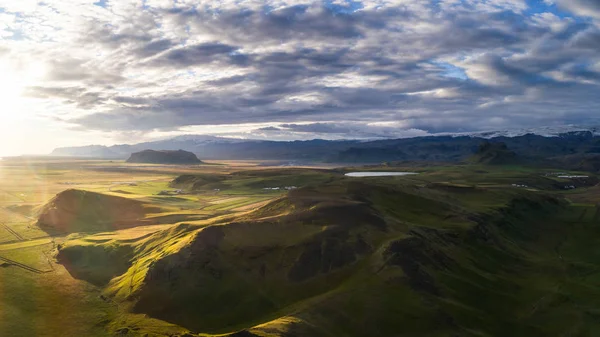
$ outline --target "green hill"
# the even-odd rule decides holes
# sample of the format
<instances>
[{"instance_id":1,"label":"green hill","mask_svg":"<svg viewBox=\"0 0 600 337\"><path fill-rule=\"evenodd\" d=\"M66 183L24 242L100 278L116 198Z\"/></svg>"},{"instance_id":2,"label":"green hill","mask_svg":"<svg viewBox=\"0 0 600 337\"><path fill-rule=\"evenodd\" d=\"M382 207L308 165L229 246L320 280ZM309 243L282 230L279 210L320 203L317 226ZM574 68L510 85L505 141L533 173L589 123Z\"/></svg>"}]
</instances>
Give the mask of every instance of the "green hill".
<instances>
[{"instance_id":1,"label":"green hill","mask_svg":"<svg viewBox=\"0 0 600 337\"><path fill-rule=\"evenodd\" d=\"M518 189L440 188L436 185L414 186L400 180L380 179L364 180L338 179L316 186L298 189L252 213L228 222L204 226L180 225L133 242L127 241L90 242L82 240L70 240L60 247L61 260L73 275L104 285L105 295L135 312L177 324L197 333L255 336L526 336L594 335L600 328L594 309L600 300L600 256L597 252L598 211L594 206L572 205L561 199L543 193ZM131 322L130 331L144 330ZM90 273L90 266L105 266Z\"/></svg>"},{"instance_id":2,"label":"green hill","mask_svg":"<svg viewBox=\"0 0 600 337\"><path fill-rule=\"evenodd\" d=\"M170 183L170 187L185 189L192 191L205 190L209 190L217 188L222 188L224 185L221 183L227 178L223 175L205 174L201 175L197 174L198 175L182 175L178 177Z\"/></svg>"},{"instance_id":3,"label":"green hill","mask_svg":"<svg viewBox=\"0 0 600 337\"><path fill-rule=\"evenodd\" d=\"M600 154L590 153L588 154L578 154L551 158L553 162L559 163L561 167L564 167L569 169L587 172L600 172Z\"/></svg>"},{"instance_id":4,"label":"green hill","mask_svg":"<svg viewBox=\"0 0 600 337\"><path fill-rule=\"evenodd\" d=\"M45 231L56 233L92 232L127 228L150 223L144 219L148 209L144 204L136 200L82 190L70 189L58 194L39 210L39 217L36 224Z\"/></svg>"}]
</instances>

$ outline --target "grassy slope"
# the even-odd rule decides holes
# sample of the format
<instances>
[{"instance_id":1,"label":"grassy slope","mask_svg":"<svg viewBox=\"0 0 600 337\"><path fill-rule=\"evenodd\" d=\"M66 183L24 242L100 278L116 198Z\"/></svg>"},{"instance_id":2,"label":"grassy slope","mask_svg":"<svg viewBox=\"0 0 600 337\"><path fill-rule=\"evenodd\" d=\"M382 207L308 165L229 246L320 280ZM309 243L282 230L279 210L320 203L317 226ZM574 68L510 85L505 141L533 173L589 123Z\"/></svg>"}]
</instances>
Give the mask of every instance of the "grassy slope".
<instances>
[{"instance_id":1,"label":"grassy slope","mask_svg":"<svg viewBox=\"0 0 600 337\"><path fill-rule=\"evenodd\" d=\"M356 180L334 179L327 175L317 181L326 185L297 190L251 214L215 227L180 226L133 242L67 242L64 248L95 256L97 247L118 246L134 255L123 254L129 265L128 270L108 283L106 293L133 309L173 322L199 332L224 333L251 327L249 333L260 335L384 336L391 335L446 336L450 334L481 336L500 336L592 335L596 328L593 304L600 300L595 290L597 265L594 236L598 220L594 206L564 205L535 191L507 187L514 181L523 181L540 189L552 189L548 179L528 170L494 168L490 173L479 167L449 168L415 177ZM245 182L234 182L244 189L257 178L242 177ZM130 326L145 329L125 319L112 327ZM104 280L114 277L114 271L107 271Z\"/></svg>"},{"instance_id":2,"label":"grassy slope","mask_svg":"<svg viewBox=\"0 0 600 337\"><path fill-rule=\"evenodd\" d=\"M529 218L524 224L522 212L489 220L495 225L489 231L467 231L464 235L440 236L440 232L414 231L411 236L395 242L401 242L422 237L426 240L411 249L409 244L394 255L385 254L389 247L380 250L388 259L383 268L376 254L370 259L373 265L356 274L334 294L316 304L305 308L293 314L308 326L319 326L322 335L367 336L392 336L396 335L445 336L456 334L463 336L594 336L600 327L595 316L600 294L597 290L597 237L592 236L589 227L599 223L588 220L579 221L579 210L568 209L560 211L560 218L552 220L540 216L555 207L540 209L539 218ZM525 223L532 226L526 236L520 231L502 227L513 225L521 228ZM259 336L270 328L250 329Z\"/></svg>"},{"instance_id":3,"label":"grassy slope","mask_svg":"<svg viewBox=\"0 0 600 337\"><path fill-rule=\"evenodd\" d=\"M106 324L117 316L115 307L99 299L94 287L70 278L62 266L58 265L55 272L42 274L36 274L17 268L0 268L0 301L2 305L0 309L0 335L20 337L39 336L106 336Z\"/></svg>"},{"instance_id":4,"label":"grassy slope","mask_svg":"<svg viewBox=\"0 0 600 337\"><path fill-rule=\"evenodd\" d=\"M149 207L135 200L93 192L73 189L69 189L60 193L48 203L40 209L40 215L37 223L40 228L53 232L65 233L102 231L127 228L144 223L144 218L148 212Z\"/></svg>"},{"instance_id":5,"label":"grassy slope","mask_svg":"<svg viewBox=\"0 0 600 337\"><path fill-rule=\"evenodd\" d=\"M39 274L6 264L0 267L0 336L107 336L107 331L105 327L108 323L127 315L117 313L117 305L99 299L100 293L96 287L75 279L61 266L53 262L49 265L48 258L52 259L53 240L60 241L60 238L51 238L34 224L37 211L41 205L51 199L56 194L70 187L101 192L107 192L115 182L127 181L142 182L158 179L173 179L165 172L154 173L148 172L110 172L102 170L95 170L94 166L123 165L119 163L85 161L60 161L44 160L37 162L27 160L18 163L5 159L0 166L0 222L19 234L23 241L4 228L0 228L0 257L10 258L20 263L45 271L52 265L55 271ZM166 326L165 331L180 332L181 328L173 329L164 323L156 324L151 320L136 317L136 321L147 321L147 325Z\"/></svg>"}]
</instances>

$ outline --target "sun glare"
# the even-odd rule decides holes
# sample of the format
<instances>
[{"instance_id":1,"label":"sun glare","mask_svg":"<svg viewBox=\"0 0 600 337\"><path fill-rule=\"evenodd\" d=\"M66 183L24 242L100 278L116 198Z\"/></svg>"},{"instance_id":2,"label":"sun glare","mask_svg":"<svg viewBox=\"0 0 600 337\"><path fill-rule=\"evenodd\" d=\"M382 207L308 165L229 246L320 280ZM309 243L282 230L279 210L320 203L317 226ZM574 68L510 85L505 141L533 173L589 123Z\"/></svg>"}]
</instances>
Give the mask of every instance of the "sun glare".
<instances>
[{"instance_id":1,"label":"sun glare","mask_svg":"<svg viewBox=\"0 0 600 337\"><path fill-rule=\"evenodd\" d=\"M24 67L18 67L5 60L0 60L0 116L4 122L11 117L22 112L25 100L23 96L24 91L27 86L35 85L36 81L43 77L45 70L43 65L38 63L30 64Z\"/></svg>"},{"instance_id":2,"label":"sun glare","mask_svg":"<svg viewBox=\"0 0 600 337\"><path fill-rule=\"evenodd\" d=\"M39 85L45 74L45 70L43 64L36 62L30 62L19 64L7 59L0 59L0 143L0 156L15 155L33 150L33 148L39 147L39 142L34 136L40 134L38 130L33 131L33 124L29 117L34 116L36 109L36 104L33 98L29 98L25 95L27 87Z\"/></svg>"}]
</instances>

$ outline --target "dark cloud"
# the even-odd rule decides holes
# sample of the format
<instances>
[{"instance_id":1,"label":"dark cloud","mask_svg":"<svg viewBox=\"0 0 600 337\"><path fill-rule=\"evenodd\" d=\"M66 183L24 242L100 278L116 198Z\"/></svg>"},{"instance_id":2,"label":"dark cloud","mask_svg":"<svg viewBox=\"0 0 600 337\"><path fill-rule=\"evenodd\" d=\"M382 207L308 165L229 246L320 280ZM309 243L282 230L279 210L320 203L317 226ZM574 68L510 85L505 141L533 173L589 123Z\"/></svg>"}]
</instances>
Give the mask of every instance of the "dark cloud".
<instances>
[{"instance_id":1,"label":"dark cloud","mask_svg":"<svg viewBox=\"0 0 600 337\"><path fill-rule=\"evenodd\" d=\"M146 57L150 57L162 52L170 49L175 46L174 42L168 39L157 39L159 40L152 41L138 48L133 52L142 58Z\"/></svg>"},{"instance_id":2,"label":"dark cloud","mask_svg":"<svg viewBox=\"0 0 600 337\"><path fill-rule=\"evenodd\" d=\"M377 20L370 16L363 18L360 13L353 15L336 12L326 7L313 4L311 5L299 5L284 7L268 11L263 8L230 10L226 9L217 11L185 10L170 10L166 12L182 24L188 24L202 31L221 36L226 35L234 41L240 43L245 42L256 43L260 41L266 42L271 40L284 41L295 40L350 39L362 37L361 25L380 28L385 24L385 20Z\"/></svg>"},{"instance_id":3,"label":"dark cloud","mask_svg":"<svg viewBox=\"0 0 600 337\"><path fill-rule=\"evenodd\" d=\"M345 134L350 132L351 128L342 126L336 124L320 123L314 123L312 124L281 124L281 127L294 131L298 132L321 133L338 133Z\"/></svg>"},{"instance_id":4,"label":"dark cloud","mask_svg":"<svg viewBox=\"0 0 600 337\"><path fill-rule=\"evenodd\" d=\"M184 67L201 64L209 63L217 61L225 61L229 60L233 63L244 63L238 55L234 53L238 48L229 45L216 42L204 43L187 47L172 49L159 58L154 60L153 65L166 65L174 67Z\"/></svg>"},{"instance_id":5,"label":"dark cloud","mask_svg":"<svg viewBox=\"0 0 600 337\"><path fill-rule=\"evenodd\" d=\"M271 127L273 126L269 127L265 127L257 129L257 131L282 131L283 129L275 127Z\"/></svg>"},{"instance_id":6,"label":"dark cloud","mask_svg":"<svg viewBox=\"0 0 600 337\"><path fill-rule=\"evenodd\" d=\"M554 124L576 120L592 121L600 104L600 57L599 2L590 0L557 0L557 5L573 15L556 15L554 6L542 6L528 12L526 1L491 0L483 1L408 1L394 2L366 1L346 6L334 2L243 2L226 0L221 2L198 1L194 4L174 3L162 8L116 3L110 6L111 20L88 19L73 48L93 50L95 56L87 58L58 52L48 53L49 62L48 83L28 90L30 96L60 99L85 111L72 114L69 122L88 129L103 130L169 130L196 125L224 125L246 123L274 123L280 126L257 129L265 134L312 134L361 137L395 137L405 128L424 132L451 132L527 125Z\"/></svg>"},{"instance_id":7,"label":"dark cloud","mask_svg":"<svg viewBox=\"0 0 600 337\"><path fill-rule=\"evenodd\" d=\"M85 89L77 87L27 87L23 95L34 98L60 98L64 99L63 103L75 106L80 109L91 109L106 102L106 97L104 93L93 91L88 91Z\"/></svg>"},{"instance_id":8,"label":"dark cloud","mask_svg":"<svg viewBox=\"0 0 600 337\"><path fill-rule=\"evenodd\" d=\"M596 27L590 27L585 30L578 33L571 41L571 46L580 50L588 50L592 52L596 53L600 52L600 30Z\"/></svg>"}]
</instances>

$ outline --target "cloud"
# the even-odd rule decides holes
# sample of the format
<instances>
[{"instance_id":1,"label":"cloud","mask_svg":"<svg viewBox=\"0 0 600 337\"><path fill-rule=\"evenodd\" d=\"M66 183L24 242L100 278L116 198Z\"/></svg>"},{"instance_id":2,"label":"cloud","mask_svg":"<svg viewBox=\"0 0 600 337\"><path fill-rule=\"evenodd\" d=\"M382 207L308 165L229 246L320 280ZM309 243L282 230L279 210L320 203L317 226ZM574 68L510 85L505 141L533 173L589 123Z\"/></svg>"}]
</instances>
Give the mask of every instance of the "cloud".
<instances>
[{"instance_id":1,"label":"cloud","mask_svg":"<svg viewBox=\"0 0 600 337\"><path fill-rule=\"evenodd\" d=\"M370 140L392 138L405 138L423 136L427 136L431 134L424 130L413 128L407 128L402 123L392 122L383 123L337 122L325 122L321 123L281 124L277 126L271 126L248 130L243 132L223 133L219 133L219 136L248 138L255 139L265 139L286 140L297 139L302 140L319 139L336 140L349 138L363 140Z\"/></svg>"},{"instance_id":2,"label":"cloud","mask_svg":"<svg viewBox=\"0 0 600 337\"><path fill-rule=\"evenodd\" d=\"M31 59L44 64L44 77L29 82L22 92L40 104L28 106L40 116L49 116L48 107L60 112L60 122L82 130L95 130L108 133L147 134L154 132L174 132L197 126L261 124L270 125L243 131L270 137L382 138L443 132L483 130L584 121L594 123L600 100L597 94L600 84L600 54L599 1L586 0L548 2L537 5L525 0L361 1L305 1L301 0L249 1L110 1L100 7L85 1L20 2L0 0L2 41L0 57L27 65Z\"/></svg>"},{"instance_id":3,"label":"cloud","mask_svg":"<svg viewBox=\"0 0 600 337\"><path fill-rule=\"evenodd\" d=\"M234 53L238 48L229 45L216 42L211 43L204 43L187 47L173 49L167 52L163 55L155 60L155 65L164 65L176 67L184 67L209 63L217 61L225 61L229 60L234 62L240 59L239 54Z\"/></svg>"},{"instance_id":4,"label":"cloud","mask_svg":"<svg viewBox=\"0 0 600 337\"><path fill-rule=\"evenodd\" d=\"M556 0L557 4L567 10L572 12L577 15L598 18L600 18L600 1L596 0Z\"/></svg>"},{"instance_id":5,"label":"cloud","mask_svg":"<svg viewBox=\"0 0 600 337\"><path fill-rule=\"evenodd\" d=\"M151 41L139 47L133 52L137 55L142 58L150 57L165 51L169 50L177 44L169 39L156 39L158 40Z\"/></svg>"}]
</instances>

